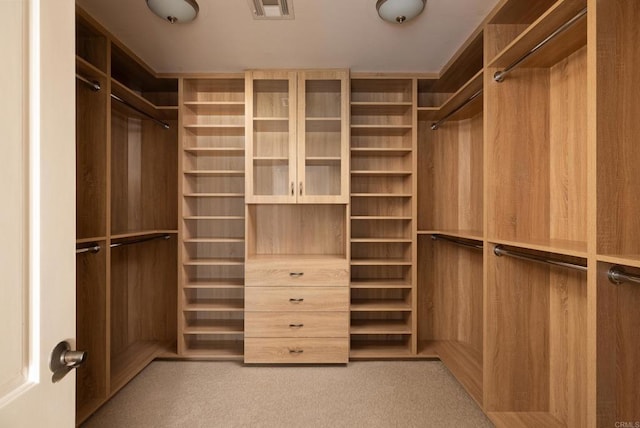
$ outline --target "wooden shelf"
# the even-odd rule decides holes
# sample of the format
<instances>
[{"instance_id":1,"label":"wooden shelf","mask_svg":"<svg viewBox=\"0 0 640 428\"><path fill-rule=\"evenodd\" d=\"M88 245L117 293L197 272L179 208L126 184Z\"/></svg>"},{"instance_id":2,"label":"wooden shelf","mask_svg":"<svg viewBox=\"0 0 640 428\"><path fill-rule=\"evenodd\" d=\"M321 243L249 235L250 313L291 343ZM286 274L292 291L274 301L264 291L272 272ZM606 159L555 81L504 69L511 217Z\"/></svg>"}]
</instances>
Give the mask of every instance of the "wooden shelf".
<instances>
[{"instance_id":1,"label":"wooden shelf","mask_svg":"<svg viewBox=\"0 0 640 428\"><path fill-rule=\"evenodd\" d=\"M410 335L412 332L411 326L404 320L351 320L351 324L350 331L351 335L387 334L393 334Z\"/></svg>"},{"instance_id":2,"label":"wooden shelf","mask_svg":"<svg viewBox=\"0 0 640 428\"><path fill-rule=\"evenodd\" d=\"M351 311L358 312L408 312L412 310L411 305L405 301L387 300L379 300L367 299L365 300L353 300L350 307Z\"/></svg>"},{"instance_id":3,"label":"wooden shelf","mask_svg":"<svg viewBox=\"0 0 640 428\"><path fill-rule=\"evenodd\" d=\"M584 7L580 2L568 1L558 1L545 13L533 23L490 61L487 68L500 68L508 66L523 56L545 38L571 19ZM561 59L565 58L586 44L586 16L579 21L527 59L519 66L524 67L548 67L556 63Z\"/></svg>"},{"instance_id":4,"label":"wooden shelf","mask_svg":"<svg viewBox=\"0 0 640 428\"><path fill-rule=\"evenodd\" d=\"M402 156L408 154L412 152L412 148L391 148L361 147L352 148L350 149L352 156L391 156Z\"/></svg>"},{"instance_id":5,"label":"wooden shelf","mask_svg":"<svg viewBox=\"0 0 640 428\"><path fill-rule=\"evenodd\" d=\"M372 116L400 116L405 114L411 110L413 103L369 103L351 102L351 113L352 117L361 115Z\"/></svg>"},{"instance_id":6,"label":"wooden shelf","mask_svg":"<svg viewBox=\"0 0 640 428\"><path fill-rule=\"evenodd\" d=\"M351 102L350 104L353 108L353 106L366 107L371 107L404 106L411 106L414 104L411 102L361 102L355 101L357 102Z\"/></svg>"},{"instance_id":7,"label":"wooden shelf","mask_svg":"<svg viewBox=\"0 0 640 428\"><path fill-rule=\"evenodd\" d=\"M406 193L351 193L350 197L373 198L410 198L414 195Z\"/></svg>"},{"instance_id":8,"label":"wooden shelf","mask_svg":"<svg viewBox=\"0 0 640 428\"><path fill-rule=\"evenodd\" d=\"M243 334L244 326L243 320L227 320L223 319L221 320L199 320L191 322L183 329L183 333L187 335L218 334Z\"/></svg>"},{"instance_id":9,"label":"wooden shelf","mask_svg":"<svg viewBox=\"0 0 640 428\"><path fill-rule=\"evenodd\" d=\"M102 71L90 63L80 56L76 55L76 71L81 75L89 80L94 79L106 79L107 75Z\"/></svg>"},{"instance_id":10,"label":"wooden shelf","mask_svg":"<svg viewBox=\"0 0 640 428\"><path fill-rule=\"evenodd\" d=\"M483 71L481 70L455 93L449 98L437 109L429 108L418 108L418 114L419 120L430 120L437 121L443 118L465 103L473 95L483 88ZM471 118L482 112L483 96L481 95L476 97L455 114L447 119L451 121L462 120Z\"/></svg>"},{"instance_id":11,"label":"wooden shelf","mask_svg":"<svg viewBox=\"0 0 640 428\"><path fill-rule=\"evenodd\" d=\"M183 172L184 174L189 176L204 177L231 177L236 176L241 177L245 175L244 170L188 170Z\"/></svg>"},{"instance_id":12,"label":"wooden shelf","mask_svg":"<svg viewBox=\"0 0 640 428\"><path fill-rule=\"evenodd\" d=\"M187 106L244 106L246 102L242 101L185 101L183 104Z\"/></svg>"},{"instance_id":13,"label":"wooden shelf","mask_svg":"<svg viewBox=\"0 0 640 428\"><path fill-rule=\"evenodd\" d=\"M111 92L115 95L127 102L136 108L155 118L163 120L177 120L178 112L177 106L162 106L162 108L154 104L142 96L128 88L123 84L112 78L111 81ZM114 100L111 104L113 107L121 104Z\"/></svg>"},{"instance_id":14,"label":"wooden shelf","mask_svg":"<svg viewBox=\"0 0 640 428\"><path fill-rule=\"evenodd\" d=\"M244 198L244 193L186 193L183 197L190 198Z\"/></svg>"},{"instance_id":15,"label":"wooden shelf","mask_svg":"<svg viewBox=\"0 0 640 428\"><path fill-rule=\"evenodd\" d=\"M183 240L184 243L195 243L193 244L202 243L244 243L246 239L242 238L188 238Z\"/></svg>"},{"instance_id":16,"label":"wooden shelf","mask_svg":"<svg viewBox=\"0 0 640 428\"><path fill-rule=\"evenodd\" d=\"M176 234L179 232L176 230L149 230L145 231L136 231L124 233L114 234L110 236L111 241L127 238L141 238L156 235L172 234Z\"/></svg>"},{"instance_id":17,"label":"wooden shelf","mask_svg":"<svg viewBox=\"0 0 640 428\"><path fill-rule=\"evenodd\" d=\"M183 288L188 289L231 289L244 288L244 280L241 278L237 279L211 279L213 280L202 279L187 281L183 286Z\"/></svg>"},{"instance_id":18,"label":"wooden shelf","mask_svg":"<svg viewBox=\"0 0 640 428\"><path fill-rule=\"evenodd\" d=\"M196 156L243 156L245 152L245 149L240 147L191 147L183 149L185 152Z\"/></svg>"},{"instance_id":19,"label":"wooden shelf","mask_svg":"<svg viewBox=\"0 0 640 428\"><path fill-rule=\"evenodd\" d=\"M125 385L145 367L167 348L167 343L151 341L145 342L136 342L127 347L124 351L119 353L111 358L111 382L110 393L113 394Z\"/></svg>"},{"instance_id":20,"label":"wooden shelf","mask_svg":"<svg viewBox=\"0 0 640 428\"><path fill-rule=\"evenodd\" d=\"M189 359L212 360L243 360L244 349L242 341L238 342L224 343L224 341L217 341L210 343L204 341L202 342L196 342L189 344L181 356Z\"/></svg>"},{"instance_id":21,"label":"wooden shelf","mask_svg":"<svg viewBox=\"0 0 640 428\"><path fill-rule=\"evenodd\" d=\"M378 216L372 215L374 216L351 216L351 220L360 221L388 221L386 220L393 221L409 221L413 218L409 216Z\"/></svg>"},{"instance_id":22,"label":"wooden shelf","mask_svg":"<svg viewBox=\"0 0 640 428\"><path fill-rule=\"evenodd\" d=\"M240 266L244 265L244 259L240 258L198 258L194 259L186 259L182 265L189 266Z\"/></svg>"},{"instance_id":23,"label":"wooden shelf","mask_svg":"<svg viewBox=\"0 0 640 428\"><path fill-rule=\"evenodd\" d=\"M350 286L353 289L412 289L413 287L409 281L397 280L366 279L352 279Z\"/></svg>"},{"instance_id":24,"label":"wooden shelf","mask_svg":"<svg viewBox=\"0 0 640 428\"><path fill-rule=\"evenodd\" d=\"M357 170L352 170L351 173L352 176L374 176L383 177L404 176L408 176L412 175L412 171L379 171Z\"/></svg>"},{"instance_id":25,"label":"wooden shelf","mask_svg":"<svg viewBox=\"0 0 640 428\"><path fill-rule=\"evenodd\" d=\"M545 412L487 412L487 415L497 428L528 428L533 427L556 428L564 428L567 426L550 414Z\"/></svg>"},{"instance_id":26,"label":"wooden shelf","mask_svg":"<svg viewBox=\"0 0 640 428\"><path fill-rule=\"evenodd\" d=\"M368 342L356 343L352 341L350 351L350 359L400 359L417 358L411 352L407 345L401 344L385 344L373 342Z\"/></svg>"},{"instance_id":27,"label":"wooden shelf","mask_svg":"<svg viewBox=\"0 0 640 428\"><path fill-rule=\"evenodd\" d=\"M367 129L381 131L405 130L409 130L413 129L412 125L408 124L402 125L395 125L381 124L379 125L370 124L366 125L351 125L352 131L361 129L363 130Z\"/></svg>"},{"instance_id":28,"label":"wooden shelf","mask_svg":"<svg viewBox=\"0 0 640 428\"><path fill-rule=\"evenodd\" d=\"M640 254L611 255L600 255L596 256L598 261L627 266L640 268Z\"/></svg>"},{"instance_id":29,"label":"wooden shelf","mask_svg":"<svg viewBox=\"0 0 640 428\"><path fill-rule=\"evenodd\" d=\"M587 246L586 242L582 242L558 240L537 241L533 242L512 241L495 239L488 239L489 242L493 244L499 244L550 253L575 257L586 258L587 256Z\"/></svg>"},{"instance_id":30,"label":"wooden shelf","mask_svg":"<svg viewBox=\"0 0 640 428\"><path fill-rule=\"evenodd\" d=\"M350 242L353 243L412 243L412 239L406 238L352 238Z\"/></svg>"},{"instance_id":31,"label":"wooden shelf","mask_svg":"<svg viewBox=\"0 0 640 428\"><path fill-rule=\"evenodd\" d=\"M101 237L88 238L76 239L76 244L81 244L97 242L105 241L106 239L107 238L103 236Z\"/></svg>"},{"instance_id":32,"label":"wooden shelf","mask_svg":"<svg viewBox=\"0 0 640 428\"><path fill-rule=\"evenodd\" d=\"M243 125L221 124L183 124L183 128L192 130L205 129L233 130L244 130L245 126Z\"/></svg>"},{"instance_id":33,"label":"wooden shelf","mask_svg":"<svg viewBox=\"0 0 640 428\"><path fill-rule=\"evenodd\" d=\"M357 259L351 258L351 266L411 266L412 264L411 260L399 259L390 258L378 259Z\"/></svg>"},{"instance_id":34,"label":"wooden shelf","mask_svg":"<svg viewBox=\"0 0 640 428\"><path fill-rule=\"evenodd\" d=\"M416 233L419 235L442 235L455 238L470 239L468 240L483 241L483 234L481 231L465 230L420 230Z\"/></svg>"},{"instance_id":35,"label":"wooden shelf","mask_svg":"<svg viewBox=\"0 0 640 428\"><path fill-rule=\"evenodd\" d=\"M182 218L183 220L194 221L228 221L235 220L240 221L245 219L244 216L187 216Z\"/></svg>"},{"instance_id":36,"label":"wooden shelf","mask_svg":"<svg viewBox=\"0 0 640 428\"><path fill-rule=\"evenodd\" d=\"M435 341L430 343L421 343L420 347L425 348L434 349L441 360L479 405L482 406L482 390L483 369L482 354L476 351L469 346L463 343L454 341Z\"/></svg>"},{"instance_id":37,"label":"wooden shelf","mask_svg":"<svg viewBox=\"0 0 640 428\"><path fill-rule=\"evenodd\" d=\"M182 311L189 312L240 312L244 311L244 300L240 299L199 299L194 302L187 302Z\"/></svg>"}]
</instances>

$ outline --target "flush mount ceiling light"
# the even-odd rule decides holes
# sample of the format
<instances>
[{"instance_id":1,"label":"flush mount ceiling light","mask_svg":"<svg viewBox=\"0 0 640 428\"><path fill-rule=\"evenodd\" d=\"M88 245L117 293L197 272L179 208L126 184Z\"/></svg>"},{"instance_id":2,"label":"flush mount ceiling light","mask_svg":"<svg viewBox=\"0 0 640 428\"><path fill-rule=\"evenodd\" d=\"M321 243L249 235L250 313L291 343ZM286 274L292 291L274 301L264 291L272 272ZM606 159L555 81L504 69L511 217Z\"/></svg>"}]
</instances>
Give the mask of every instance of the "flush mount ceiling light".
<instances>
[{"instance_id":1,"label":"flush mount ceiling light","mask_svg":"<svg viewBox=\"0 0 640 428\"><path fill-rule=\"evenodd\" d=\"M185 23L195 19L199 11L199 7L196 0L146 0L148 8L158 16L172 23Z\"/></svg>"},{"instance_id":2,"label":"flush mount ceiling light","mask_svg":"<svg viewBox=\"0 0 640 428\"><path fill-rule=\"evenodd\" d=\"M390 22L401 24L419 15L425 7L426 0L378 0L376 6L379 16L383 19Z\"/></svg>"}]
</instances>

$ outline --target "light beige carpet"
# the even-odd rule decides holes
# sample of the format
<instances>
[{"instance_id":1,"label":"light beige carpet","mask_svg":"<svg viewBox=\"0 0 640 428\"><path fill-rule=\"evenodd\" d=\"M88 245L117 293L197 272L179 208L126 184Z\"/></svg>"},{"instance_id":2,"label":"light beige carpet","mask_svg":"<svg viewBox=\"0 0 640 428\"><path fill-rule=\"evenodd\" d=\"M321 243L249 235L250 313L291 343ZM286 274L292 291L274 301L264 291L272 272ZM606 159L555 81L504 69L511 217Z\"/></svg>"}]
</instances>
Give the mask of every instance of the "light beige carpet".
<instances>
[{"instance_id":1,"label":"light beige carpet","mask_svg":"<svg viewBox=\"0 0 640 428\"><path fill-rule=\"evenodd\" d=\"M493 427L477 405L439 361L398 361L352 362L346 366L306 366L302 367L248 366L231 362L188 362L156 361L148 367L83 425L87 428L102 427L320 427Z\"/></svg>"}]
</instances>

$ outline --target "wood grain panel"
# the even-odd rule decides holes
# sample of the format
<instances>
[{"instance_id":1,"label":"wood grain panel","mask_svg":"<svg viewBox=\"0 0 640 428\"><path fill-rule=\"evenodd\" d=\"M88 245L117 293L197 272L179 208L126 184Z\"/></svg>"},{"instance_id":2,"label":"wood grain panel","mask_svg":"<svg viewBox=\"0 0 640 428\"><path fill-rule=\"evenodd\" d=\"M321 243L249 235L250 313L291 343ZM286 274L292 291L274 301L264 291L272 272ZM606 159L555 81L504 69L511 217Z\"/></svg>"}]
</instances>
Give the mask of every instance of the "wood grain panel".
<instances>
[{"instance_id":1,"label":"wood grain panel","mask_svg":"<svg viewBox=\"0 0 640 428\"><path fill-rule=\"evenodd\" d=\"M553 416L570 427L579 427L586 426L587 408L587 361L585 357L587 350L587 281L585 273L571 271L563 268L551 268L550 273L550 287L549 354L550 358L549 365L550 384L549 411Z\"/></svg>"},{"instance_id":2,"label":"wood grain panel","mask_svg":"<svg viewBox=\"0 0 640 428\"><path fill-rule=\"evenodd\" d=\"M421 144L419 148L418 188L419 219L418 230L482 230L483 212L483 115L479 114L469 120L446 122L437 131L432 131L421 122Z\"/></svg>"},{"instance_id":3,"label":"wood grain panel","mask_svg":"<svg viewBox=\"0 0 640 428\"><path fill-rule=\"evenodd\" d=\"M597 3L598 40L597 85L597 116L598 202L598 252L603 254L632 255L634 259L640 259L640 215L640 200L636 196L640 190L640 174L635 173L640 159L640 146L637 139L640 134L640 107L637 101L640 96L640 87L635 70L640 66L640 45L637 32L637 21L640 16L640 5L636 2L615 1L606 5Z\"/></svg>"},{"instance_id":4,"label":"wood grain panel","mask_svg":"<svg viewBox=\"0 0 640 428\"><path fill-rule=\"evenodd\" d=\"M445 241L433 241L428 235L419 238L419 255L418 276L419 280L418 291L418 332L420 341L451 341L464 343L481 355L483 347L483 298L482 271L483 267L482 252L457 246Z\"/></svg>"},{"instance_id":5,"label":"wood grain panel","mask_svg":"<svg viewBox=\"0 0 640 428\"><path fill-rule=\"evenodd\" d=\"M177 177L178 153L177 142L178 138L177 121L167 121L171 129L165 129L146 119L142 124L141 155L141 163L138 167L142 172L140 187L140 204L142 212L141 224L144 230L160 230L164 229L173 230L177 228Z\"/></svg>"},{"instance_id":6,"label":"wood grain panel","mask_svg":"<svg viewBox=\"0 0 640 428\"><path fill-rule=\"evenodd\" d=\"M76 85L76 233L77 239L106 236L107 168L106 162L107 156L107 102L105 89L96 92L83 83L78 81ZM101 86L106 88L105 79L99 79Z\"/></svg>"},{"instance_id":7,"label":"wood grain panel","mask_svg":"<svg viewBox=\"0 0 640 428\"><path fill-rule=\"evenodd\" d=\"M346 243L345 226L346 213L344 205L257 205L249 207L250 220L255 224L254 247L248 247L248 254L267 255L271 254L314 255L344 255Z\"/></svg>"},{"instance_id":8,"label":"wood grain panel","mask_svg":"<svg viewBox=\"0 0 640 428\"><path fill-rule=\"evenodd\" d=\"M99 243L102 248L98 254L84 253L76 256L76 334L77 348L87 352L89 357L83 367L77 373L76 381L77 393L76 408L80 408L97 399L106 399L108 393L107 374L107 314L106 257L105 241Z\"/></svg>"},{"instance_id":9,"label":"wood grain panel","mask_svg":"<svg viewBox=\"0 0 640 428\"><path fill-rule=\"evenodd\" d=\"M550 239L587 242L587 182L586 93L587 83L586 46L550 69L550 104L549 108L550 122L550 184L550 229Z\"/></svg>"},{"instance_id":10,"label":"wood grain panel","mask_svg":"<svg viewBox=\"0 0 640 428\"><path fill-rule=\"evenodd\" d=\"M485 135L487 175L486 179L488 236L492 238L522 241L549 237L549 116L548 112L549 98L549 72L543 69L517 69L503 84L490 83L486 89L489 102L485 103L486 116L492 118L487 124ZM491 69L488 74L492 75L495 70Z\"/></svg>"},{"instance_id":11,"label":"wood grain panel","mask_svg":"<svg viewBox=\"0 0 640 428\"><path fill-rule=\"evenodd\" d=\"M484 370L484 405L486 411L547 412L549 407L549 323L550 311L549 272L547 268L529 262L505 257L499 258L490 254L489 249L484 249L487 257L486 311Z\"/></svg>"}]
</instances>

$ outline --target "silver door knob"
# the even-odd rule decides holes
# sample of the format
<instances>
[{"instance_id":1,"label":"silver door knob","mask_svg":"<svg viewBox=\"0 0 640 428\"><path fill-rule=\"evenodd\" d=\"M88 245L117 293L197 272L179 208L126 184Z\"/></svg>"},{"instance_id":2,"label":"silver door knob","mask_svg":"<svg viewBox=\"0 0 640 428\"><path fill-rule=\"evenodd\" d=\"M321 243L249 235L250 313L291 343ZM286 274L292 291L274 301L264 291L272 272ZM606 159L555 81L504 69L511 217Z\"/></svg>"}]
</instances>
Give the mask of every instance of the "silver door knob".
<instances>
[{"instance_id":1,"label":"silver door knob","mask_svg":"<svg viewBox=\"0 0 640 428\"><path fill-rule=\"evenodd\" d=\"M61 380L69 371L82 365L86 360L87 356L87 352L83 351L72 351L70 344L66 341L62 341L52 350L50 361L50 369L53 373L52 380L55 383Z\"/></svg>"}]
</instances>

